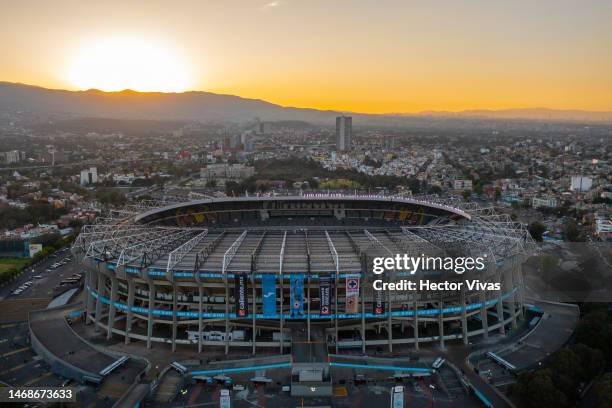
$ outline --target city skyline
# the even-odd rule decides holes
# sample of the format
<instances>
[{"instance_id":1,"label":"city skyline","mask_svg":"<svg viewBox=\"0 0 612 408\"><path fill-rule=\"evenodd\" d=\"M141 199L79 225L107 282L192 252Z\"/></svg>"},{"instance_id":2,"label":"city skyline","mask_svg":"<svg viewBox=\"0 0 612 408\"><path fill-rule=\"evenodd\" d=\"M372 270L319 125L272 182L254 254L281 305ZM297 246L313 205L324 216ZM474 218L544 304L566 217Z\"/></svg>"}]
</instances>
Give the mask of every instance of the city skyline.
<instances>
[{"instance_id":1,"label":"city skyline","mask_svg":"<svg viewBox=\"0 0 612 408\"><path fill-rule=\"evenodd\" d=\"M185 1L171 9L164 3L150 3L147 8L117 3L85 6L67 0L51 8L37 1L4 6L0 33L14 40L3 42L0 51L5 56L0 63L0 80L30 84L49 88L74 90L94 88L109 91L132 89L139 91L204 91L265 100L279 105L367 113L411 113L425 111L458 111L476 109L544 108L612 111L612 54L604 40L612 35L606 20L612 10L610 2L539 2L535 4L490 4L482 1L442 2L435 6L418 2L388 2L382 6L366 2L302 3L293 1L201 3Z\"/></svg>"}]
</instances>

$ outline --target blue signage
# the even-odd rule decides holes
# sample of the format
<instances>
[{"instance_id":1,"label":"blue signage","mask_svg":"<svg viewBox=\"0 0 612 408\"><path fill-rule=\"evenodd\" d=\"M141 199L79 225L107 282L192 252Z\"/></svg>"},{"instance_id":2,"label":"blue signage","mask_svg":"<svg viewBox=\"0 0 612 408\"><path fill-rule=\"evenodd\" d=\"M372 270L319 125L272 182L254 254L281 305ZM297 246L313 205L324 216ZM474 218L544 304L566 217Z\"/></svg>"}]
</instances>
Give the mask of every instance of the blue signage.
<instances>
[{"instance_id":1,"label":"blue signage","mask_svg":"<svg viewBox=\"0 0 612 408\"><path fill-rule=\"evenodd\" d=\"M276 276L271 274L263 274L262 277L262 286L263 308L263 312L264 318L273 318L277 317L276 304Z\"/></svg>"},{"instance_id":2,"label":"blue signage","mask_svg":"<svg viewBox=\"0 0 612 408\"><path fill-rule=\"evenodd\" d=\"M305 317L304 312L304 275L300 274L290 275L290 316L294 318L301 318Z\"/></svg>"}]
</instances>

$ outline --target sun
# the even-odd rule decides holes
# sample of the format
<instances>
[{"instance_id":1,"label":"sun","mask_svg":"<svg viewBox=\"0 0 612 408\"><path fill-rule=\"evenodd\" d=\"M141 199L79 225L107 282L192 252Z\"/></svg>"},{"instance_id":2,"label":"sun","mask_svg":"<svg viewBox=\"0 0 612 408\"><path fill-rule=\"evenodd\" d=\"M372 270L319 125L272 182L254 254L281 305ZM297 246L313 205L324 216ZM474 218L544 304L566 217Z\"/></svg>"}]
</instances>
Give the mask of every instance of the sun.
<instances>
[{"instance_id":1,"label":"sun","mask_svg":"<svg viewBox=\"0 0 612 408\"><path fill-rule=\"evenodd\" d=\"M81 48L68 66L66 78L69 83L80 89L97 89L105 91L118 91L128 89L144 92L182 92L190 88L191 81L186 63L170 48L159 43L137 38L125 38L118 37L102 39L90 42Z\"/></svg>"}]
</instances>

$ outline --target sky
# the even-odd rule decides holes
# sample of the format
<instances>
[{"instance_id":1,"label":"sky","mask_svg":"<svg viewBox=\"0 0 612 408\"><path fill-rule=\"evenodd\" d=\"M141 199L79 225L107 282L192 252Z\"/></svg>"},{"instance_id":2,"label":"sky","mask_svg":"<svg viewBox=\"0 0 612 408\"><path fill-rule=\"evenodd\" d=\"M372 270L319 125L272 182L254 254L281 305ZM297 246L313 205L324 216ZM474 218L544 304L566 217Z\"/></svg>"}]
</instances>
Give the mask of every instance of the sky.
<instances>
[{"instance_id":1,"label":"sky","mask_svg":"<svg viewBox=\"0 0 612 408\"><path fill-rule=\"evenodd\" d=\"M0 80L72 90L94 88L106 90L178 91L199 90L260 99L288 106L375 113L417 112L431 110L499 109L539 107L612 111L612 1L606 0L501 0L395 1L325 0L119 1L113 2L0 0Z\"/></svg>"}]
</instances>

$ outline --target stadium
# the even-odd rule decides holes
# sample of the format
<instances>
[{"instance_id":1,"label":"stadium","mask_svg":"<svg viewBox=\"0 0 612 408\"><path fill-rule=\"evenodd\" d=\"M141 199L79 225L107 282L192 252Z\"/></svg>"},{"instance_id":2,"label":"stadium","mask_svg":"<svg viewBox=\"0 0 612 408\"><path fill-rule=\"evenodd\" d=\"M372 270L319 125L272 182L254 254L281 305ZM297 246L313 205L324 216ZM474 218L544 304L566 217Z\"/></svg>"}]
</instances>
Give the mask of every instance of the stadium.
<instances>
[{"instance_id":1,"label":"stadium","mask_svg":"<svg viewBox=\"0 0 612 408\"><path fill-rule=\"evenodd\" d=\"M469 343L472 336L487 336L514 328L524 312L521 264L534 246L528 231L505 215L496 213L494 209L467 202L430 197L330 194L299 194L291 195L209 198L191 201L147 201L115 211L111 216L83 228L72 249L86 267L86 320L111 337L124 338L126 343L139 342L149 348L158 343L191 347L199 352L209 350L255 354L263 351L284 353L297 341L325 343L331 353L354 348L364 353L404 346L419 348L422 344ZM442 257L485 257L485 268L476 275L480 282L499 282L500 290L409 291L372 290L374 278L392 282L410 278L410 272L396 269L383 275L372 275L372 258L398 255ZM427 270L427 279L443 281L465 279L461 274Z\"/></svg>"}]
</instances>

